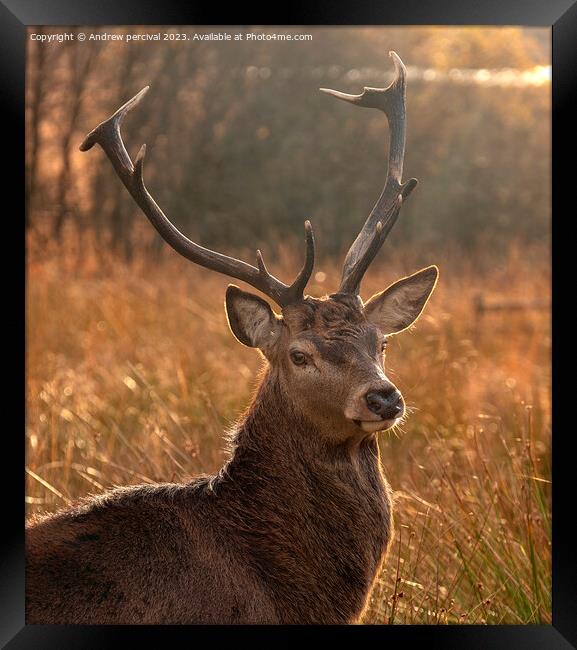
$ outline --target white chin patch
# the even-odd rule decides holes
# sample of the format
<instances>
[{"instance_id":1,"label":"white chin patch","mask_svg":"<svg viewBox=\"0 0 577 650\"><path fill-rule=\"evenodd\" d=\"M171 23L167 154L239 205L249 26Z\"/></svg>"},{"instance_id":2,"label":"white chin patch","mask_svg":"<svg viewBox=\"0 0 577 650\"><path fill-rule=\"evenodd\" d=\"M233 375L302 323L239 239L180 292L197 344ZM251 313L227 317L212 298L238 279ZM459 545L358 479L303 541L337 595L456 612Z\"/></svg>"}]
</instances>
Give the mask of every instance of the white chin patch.
<instances>
[{"instance_id":1,"label":"white chin patch","mask_svg":"<svg viewBox=\"0 0 577 650\"><path fill-rule=\"evenodd\" d=\"M392 427L397 421L397 419L387 419L389 420L371 421L361 421L359 424L362 429L367 432L371 433L388 429Z\"/></svg>"},{"instance_id":2,"label":"white chin patch","mask_svg":"<svg viewBox=\"0 0 577 650\"><path fill-rule=\"evenodd\" d=\"M397 418L393 418L392 420L356 420L355 423L360 428L368 433L374 433L378 431L385 431L385 429L389 429L397 422Z\"/></svg>"}]
</instances>

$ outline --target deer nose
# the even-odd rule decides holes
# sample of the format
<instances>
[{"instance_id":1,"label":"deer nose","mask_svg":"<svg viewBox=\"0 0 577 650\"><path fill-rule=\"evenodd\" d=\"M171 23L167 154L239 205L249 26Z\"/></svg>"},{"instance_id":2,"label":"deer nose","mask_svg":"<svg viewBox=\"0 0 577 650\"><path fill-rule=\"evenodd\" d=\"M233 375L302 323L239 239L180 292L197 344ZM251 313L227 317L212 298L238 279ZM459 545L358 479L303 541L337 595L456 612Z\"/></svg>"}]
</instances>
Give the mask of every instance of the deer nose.
<instances>
[{"instance_id":1,"label":"deer nose","mask_svg":"<svg viewBox=\"0 0 577 650\"><path fill-rule=\"evenodd\" d=\"M385 389L369 391L365 397L367 405L370 411L380 416L384 419L393 419L399 416L403 410L402 397L400 393L395 387L392 386Z\"/></svg>"}]
</instances>

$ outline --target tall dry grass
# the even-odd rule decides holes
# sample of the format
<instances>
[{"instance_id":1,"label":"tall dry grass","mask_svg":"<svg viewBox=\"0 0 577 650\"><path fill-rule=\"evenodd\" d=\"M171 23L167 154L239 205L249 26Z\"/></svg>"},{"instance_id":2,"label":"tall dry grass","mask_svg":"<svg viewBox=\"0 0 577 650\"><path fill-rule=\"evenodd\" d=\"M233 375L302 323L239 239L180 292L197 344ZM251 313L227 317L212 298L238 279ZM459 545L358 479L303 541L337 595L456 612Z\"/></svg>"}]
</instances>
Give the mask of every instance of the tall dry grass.
<instances>
[{"instance_id":1,"label":"tall dry grass","mask_svg":"<svg viewBox=\"0 0 577 650\"><path fill-rule=\"evenodd\" d=\"M549 299L549 253L545 246L529 250L513 245L507 258L492 264L482 249L474 256L450 252L432 261L409 251L397 251L370 271L363 290L366 297L398 277L436 260L442 273L436 293L416 328L393 339L387 353L387 372L405 395L411 413L401 432L379 436L385 472L395 492L395 538L363 621L367 623L543 623L551 621L550 323L548 310L501 311L476 318L473 304L479 291L491 298ZM195 473L215 471L225 459L222 431L231 424L250 399L261 360L255 352L239 345L228 331L222 304L226 279L197 268L169 253L160 263L138 258L130 269L112 259L83 254L79 261L59 254L40 255L32 244L29 248L27 308L27 512L54 510L81 496L121 484L184 480ZM325 263L308 290L316 296L336 286L337 263ZM289 278L299 264L287 247L279 250L273 270Z\"/></svg>"}]
</instances>

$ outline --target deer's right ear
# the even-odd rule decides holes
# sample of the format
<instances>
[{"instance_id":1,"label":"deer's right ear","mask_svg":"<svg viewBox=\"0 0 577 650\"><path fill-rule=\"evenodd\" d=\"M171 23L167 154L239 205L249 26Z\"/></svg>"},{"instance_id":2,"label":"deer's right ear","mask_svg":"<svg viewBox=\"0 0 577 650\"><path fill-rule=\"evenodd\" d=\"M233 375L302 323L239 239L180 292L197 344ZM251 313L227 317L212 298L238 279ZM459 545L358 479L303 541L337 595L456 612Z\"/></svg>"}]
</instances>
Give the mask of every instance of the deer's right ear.
<instances>
[{"instance_id":1,"label":"deer's right ear","mask_svg":"<svg viewBox=\"0 0 577 650\"><path fill-rule=\"evenodd\" d=\"M226 292L225 305L229 326L235 337L246 346L259 348L265 353L276 342L281 331L281 318L275 314L267 302L260 297L244 291L234 285L229 285Z\"/></svg>"}]
</instances>

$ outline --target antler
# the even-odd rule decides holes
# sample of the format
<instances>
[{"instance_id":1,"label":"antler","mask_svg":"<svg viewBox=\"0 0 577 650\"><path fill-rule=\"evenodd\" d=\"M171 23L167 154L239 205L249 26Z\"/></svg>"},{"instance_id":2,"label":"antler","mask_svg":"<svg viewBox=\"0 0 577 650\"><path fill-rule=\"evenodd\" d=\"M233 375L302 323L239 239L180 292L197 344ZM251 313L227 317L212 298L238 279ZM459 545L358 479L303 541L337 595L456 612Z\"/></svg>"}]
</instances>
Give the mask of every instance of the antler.
<instances>
[{"instance_id":1,"label":"antler","mask_svg":"<svg viewBox=\"0 0 577 650\"><path fill-rule=\"evenodd\" d=\"M284 307L302 299L304 291L313 269L315 252L312 228L309 221L305 221L305 234L306 238L305 261L297 277L291 285L286 285L268 272L259 249L257 252L257 268L242 261L203 247L190 240L175 227L162 211L146 188L143 179L143 162L147 145L142 146L133 164L121 138L120 127L126 114L138 105L148 90L147 86L88 134L80 146L80 151L87 151L96 144L100 145L110 160L118 176L135 201L165 241L180 254L195 263L223 274L244 281L268 296L280 306Z\"/></svg>"},{"instance_id":2,"label":"antler","mask_svg":"<svg viewBox=\"0 0 577 650\"><path fill-rule=\"evenodd\" d=\"M392 83L385 89L365 87L360 95L352 95L325 88L319 90L360 107L377 108L383 111L387 117L390 131L390 140L387 176L383 190L359 234L351 246L345 259L339 292L358 294L363 276L384 242L398 218L402 203L406 199L417 184L417 180L413 178L404 183L401 182L405 149L406 124L405 105L406 69L399 56L393 51L388 53L394 61L396 75Z\"/></svg>"}]
</instances>

